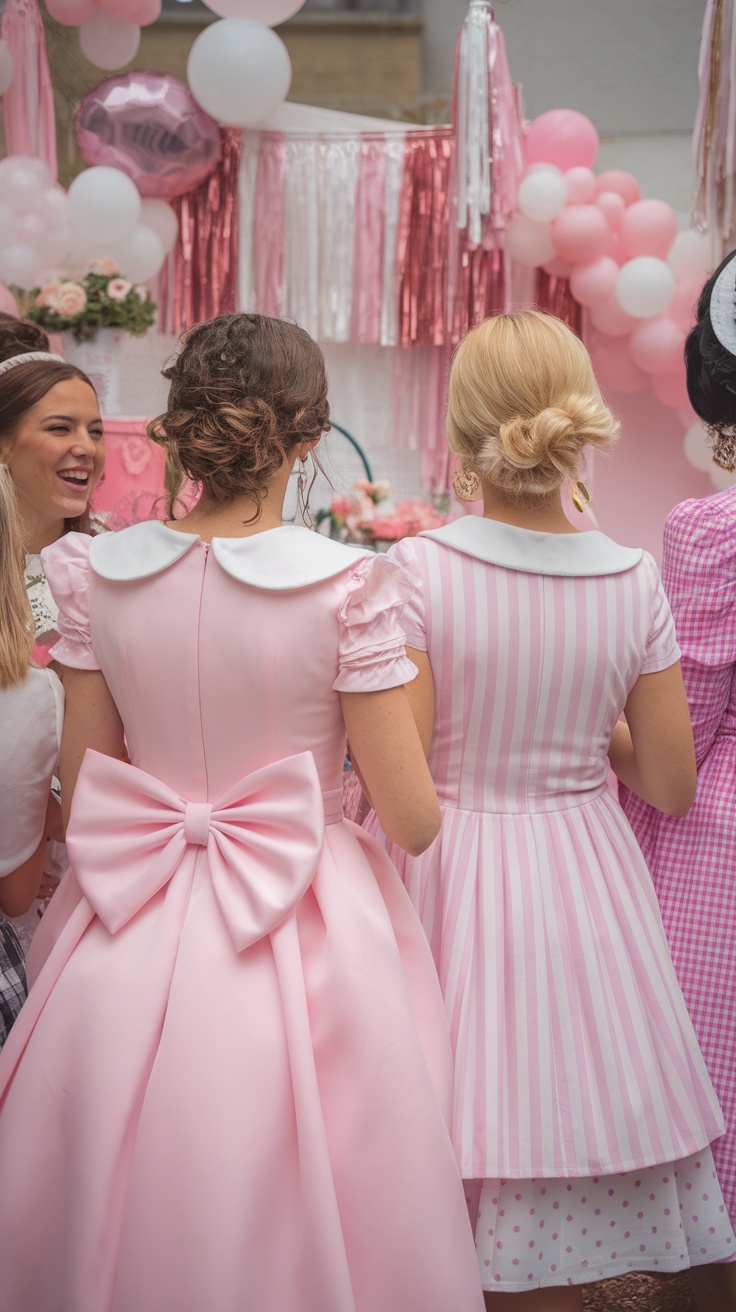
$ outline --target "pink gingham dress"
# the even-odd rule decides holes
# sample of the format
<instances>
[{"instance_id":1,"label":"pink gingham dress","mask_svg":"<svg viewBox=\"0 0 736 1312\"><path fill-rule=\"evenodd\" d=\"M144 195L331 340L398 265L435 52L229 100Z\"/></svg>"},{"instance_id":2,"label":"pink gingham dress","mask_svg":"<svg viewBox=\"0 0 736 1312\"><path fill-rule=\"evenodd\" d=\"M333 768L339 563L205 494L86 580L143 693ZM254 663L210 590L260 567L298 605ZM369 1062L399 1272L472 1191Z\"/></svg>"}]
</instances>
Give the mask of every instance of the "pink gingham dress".
<instances>
[{"instance_id":1,"label":"pink gingham dress","mask_svg":"<svg viewBox=\"0 0 736 1312\"><path fill-rule=\"evenodd\" d=\"M673 1270L727 1256L734 1248L708 1146L724 1127L670 958L652 881L624 813L607 788L607 751L614 725L639 674L667 669L679 656L670 612L655 564L644 552L621 547L600 533L541 534L471 516L393 547L389 555L403 565L418 585L401 618L409 646L429 652L437 707L429 760L444 815L440 836L424 855L412 859L384 837L373 814L365 826L384 842L422 919L439 972L455 1054L453 1133L462 1173L481 1195L476 1240L484 1288L509 1291L589 1281L637 1268Z\"/></svg>"},{"instance_id":2,"label":"pink gingham dress","mask_svg":"<svg viewBox=\"0 0 736 1312\"><path fill-rule=\"evenodd\" d=\"M662 815L622 789L622 801L652 873L675 967L728 1126L725 1135L714 1145L713 1154L732 1222L736 1220L736 487L705 499L686 501L672 511L665 526L663 579L674 616L694 731L699 775L696 802L685 818L677 819Z\"/></svg>"}]
</instances>

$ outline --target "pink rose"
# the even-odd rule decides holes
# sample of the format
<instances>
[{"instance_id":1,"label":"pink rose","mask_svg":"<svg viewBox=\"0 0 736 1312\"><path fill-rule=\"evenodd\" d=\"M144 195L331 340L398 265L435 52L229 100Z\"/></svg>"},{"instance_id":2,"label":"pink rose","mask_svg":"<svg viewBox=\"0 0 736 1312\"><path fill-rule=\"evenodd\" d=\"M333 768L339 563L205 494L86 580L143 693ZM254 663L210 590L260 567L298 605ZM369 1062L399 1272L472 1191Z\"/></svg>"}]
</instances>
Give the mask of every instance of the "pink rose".
<instances>
[{"instance_id":1,"label":"pink rose","mask_svg":"<svg viewBox=\"0 0 736 1312\"><path fill-rule=\"evenodd\" d=\"M406 521L397 514L392 516L375 517L371 526L371 534L373 539L387 541L397 541L409 534L409 528Z\"/></svg>"},{"instance_id":2,"label":"pink rose","mask_svg":"<svg viewBox=\"0 0 736 1312\"><path fill-rule=\"evenodd\" d=\"M48 307L50 304L50 298L56 295L60 288L60 284L58 280L55 280L43 285L36 296L35 301L36 305L42 307Z\"/></svg>"},{"instance_id":3,"label":"pink rose","mask_svg":"<svg viewBox=\"0 0 736 1312\"><path fill-rule=\"evenodd\" d=\"M75 318L83 312L87 304L87 297L83 288L75 282L67 281L60 284L58 289L53 295L49 296L48 303L49 307L57 313L60 317L70 319Z\"/></svg>"},{"instance_id":4,"label":"pink rose","mask_svg":"<svg viewBox=\"0 0 736 1312\"><path fill-rule=\"evenodd\" d=\"M110 299L120 302L125 300L131 289L133 283L121 277L117 277L108 282L106 289L106 293Z\"/></svg>"},{"instance_id":5,"label":"pink rose","mask_svg":"<svg viewBox=\"0 0 736 1312\"><path fill-rule=\"evenodd\" d=\"M101 258L95 258L89 261L88 266L89 271L100 276L112 277L120 272L119 267L116 260L111 257L103 257Z\"/></svg>"},{"instance_id":6,"label":"pink rose","mask_svg":"<svg viewBox=\"0 0 736 1312\"><path fill-rule=\"evenodd\" d=\"M336 496L332 498L331 509L331 513L336 519L344 520L349 512L349 499L345 496Z\"/></svg>"}]
</instances>

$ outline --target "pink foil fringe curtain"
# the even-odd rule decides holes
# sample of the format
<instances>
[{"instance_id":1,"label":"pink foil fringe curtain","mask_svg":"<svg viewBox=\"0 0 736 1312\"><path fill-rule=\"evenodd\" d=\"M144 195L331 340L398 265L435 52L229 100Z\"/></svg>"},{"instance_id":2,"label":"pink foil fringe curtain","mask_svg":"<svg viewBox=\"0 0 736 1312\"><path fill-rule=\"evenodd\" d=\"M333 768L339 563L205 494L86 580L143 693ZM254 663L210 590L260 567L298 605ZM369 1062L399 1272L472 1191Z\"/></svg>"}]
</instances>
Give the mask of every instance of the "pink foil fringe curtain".
<instances>
[{"instance_id":1,"label":"pink foil fringe curtain","mask_svg":"<svg viewBox=\"0 0 736 1312\"><path fill-rule=\"evenodd\" d=\"M37 0L6 0L0 23L0 36L6 43L14 61L15 71L12 83L1 99L7 155L19 154L39 157L46 162L55 180L57 176L57 149L53 93L46 49L45 34Z\"/></svg>"},{"instance_id":2,"label":"pink foil fringe curtain","mask_svg":"<svg viewBox=\"0 0 736 1312\"><path fill-rule=\"evenodd\" d=\"M708 0L702 32L699 66L700 93L694 131L696 187L693 216L695 224L712 235L715 264L736 246L736 19L733 0Z\"/></svg>"},{"instance_id":3,"label":"pink foil fringe curtain","mask_svg":"<svg viewBox=\"0 0 736 1312\"><path fill-rule=\"evenodd\" d=\"M241 145L241 133L235 129L223 129L223 149L220 161L208 179L192 192L171 202L179 218L179 237L172 254L161 272L159 286L159 327L162 332L176 334L196 323L221 313L234 312L237 307L238 262L239 258L238 185Z\"/></svg>"}]
</instances>

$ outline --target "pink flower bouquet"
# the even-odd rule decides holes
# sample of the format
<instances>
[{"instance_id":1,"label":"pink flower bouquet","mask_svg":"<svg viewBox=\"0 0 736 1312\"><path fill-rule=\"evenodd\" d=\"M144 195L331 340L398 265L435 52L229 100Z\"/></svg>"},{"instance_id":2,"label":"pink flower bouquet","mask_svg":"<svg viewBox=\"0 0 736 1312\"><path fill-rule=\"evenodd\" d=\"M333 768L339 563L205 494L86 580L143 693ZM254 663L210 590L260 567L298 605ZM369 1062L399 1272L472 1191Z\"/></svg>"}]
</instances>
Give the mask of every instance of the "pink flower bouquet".
<instances>
[{"instance_id":1,"label":"pink flower bouquet","mask_svg":"<svg viewBox=\"0 0 736 1312\"><path fill-rule=\"evenodd\" d=\"M386 505L381 512L376 509L386 501L390 492L390 484L384 481L371 483L367 480L360 480L354 484L354 492L351 496L339 495L334 496L329 510L319 511L315 518L317 525L328 524L330 535L342 541L360 543L382 549L406 536L413 536L427 529L440 527L447 522L447 516L439 507L420 500L408 500L400 503L393 509Z\"/></svg>"},{"instance_id":2,"label":"pink flower bouquet","mask_svg":"<svg viewBox=\"0 0 736 1312\"><path fill-rule=\"evenodd\" d=\"M29 292L24 315L52 333L69 330L78 341L92 340L101 327L117 328L136 336L144 336L153 323L156 307L145 287L134 285L122 275L115 260L109 257L90 260L85 274L65 279L57 279Z\"/></svg>"}]
</instances>

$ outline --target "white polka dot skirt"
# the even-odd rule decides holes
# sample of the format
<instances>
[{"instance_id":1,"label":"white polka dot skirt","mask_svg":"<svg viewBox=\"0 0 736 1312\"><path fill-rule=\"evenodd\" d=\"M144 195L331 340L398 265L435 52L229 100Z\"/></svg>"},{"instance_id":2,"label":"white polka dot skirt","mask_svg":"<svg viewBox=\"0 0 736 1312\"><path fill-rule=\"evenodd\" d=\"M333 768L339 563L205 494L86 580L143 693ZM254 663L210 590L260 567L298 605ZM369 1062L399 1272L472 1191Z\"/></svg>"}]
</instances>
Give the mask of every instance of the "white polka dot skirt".
<instances>
[{"instance_id":1,"label":"white polka dot skirt","mask_svg":"<svg viewBox=\"0 0 736 1312\"><path fill-rule=\"evenodd\" d=\"M548 1286L583 1284L632 1271L677 1271L696 1265L736 1258L736 1240L726 1212L709 1148L671 1165L651 1167L616 1175L591 1178L465 1181L468 1205L475 1224L476 1244L483 1288L513 1293Z\"/></svg>"}]
</instances>

